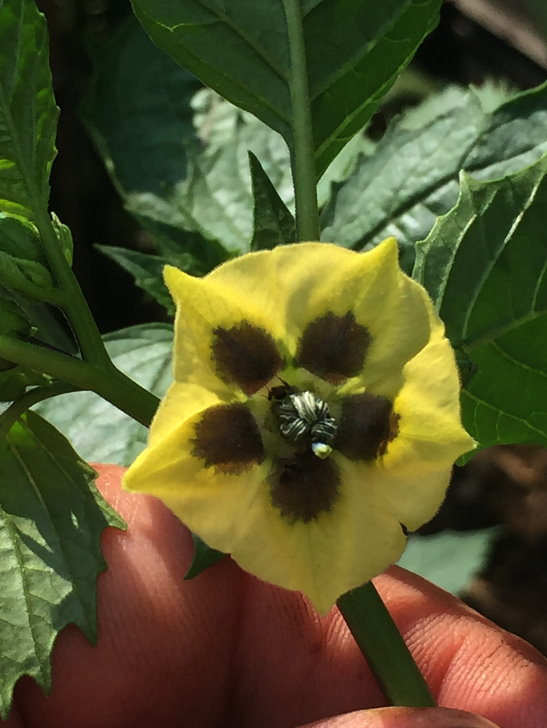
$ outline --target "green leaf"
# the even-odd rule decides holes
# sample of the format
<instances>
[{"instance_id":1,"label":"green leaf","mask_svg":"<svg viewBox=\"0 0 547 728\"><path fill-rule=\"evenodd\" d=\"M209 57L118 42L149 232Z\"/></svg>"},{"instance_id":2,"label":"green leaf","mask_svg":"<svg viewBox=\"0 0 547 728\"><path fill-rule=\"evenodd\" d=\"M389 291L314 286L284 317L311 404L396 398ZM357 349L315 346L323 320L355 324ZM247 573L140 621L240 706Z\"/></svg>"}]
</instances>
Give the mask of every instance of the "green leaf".
<instances>
[{"instance_id":1,"label":"green leaf","mask_svg":"<svg viewBox=\"0 0 547 728\"><path fill-rule=\"evenodd\" d=\"M63 436L38 415L29 412L12 427L6 439L0 443L0 522L2 598L0 604L0 713L4 718L9 711L14 683L23 675L31 675L45 691L49 690L51 682L50 653L57 634L69 623L77 624L91 641L96 640L96 576L106 567L100 549L100 534L107 525L122 528L124 524L103 499L93 485L95 474L77 455Z\"/></svg>"},{"instance_id":2,"label":"green leaf","mask_svg":"<svg viewBox=\"0 0 547 728\"><path fill-rule=\"evenodd\" d=\"M198 139L192 121L193 113L189 100L201 85L194 76L179 66L151 42L132 15L111 38L92 44L89 48L93 69L90 87L82 108L84 119L102 155L124 193L149 192L157 195L168 194L175 184L186 177L187 168L187 147Z\"/></svg>"},{"instance_id":3,"label":"green leaf","mask_svg":"<svg viewBox=\"0 0 547 728\"><path fill-rule=\"evenodd\" d=\"M62 395L39 404L35 409L67 436L81 455L88 461L115 463L128 466L145 446L148 432L146 428L90 391ZM132 327L104 336L106 347L115 365L137 382L159 396L164 394L171 380L172 328L164 324L152 324Z\"/></svg>"},{"instance_id":4,"label":"green leaf","mask_svg":"<svg viewBox=\"0 0 547 728\"><path fill-rule=\"evenodd\" d=\"M34 225L24 218L0 211L0 283L7 288L13 289L21 292L32 298L47 299L51 295L55 296L53 289L53 280L48 268L41 246L39 237Z\"/></svg>"},{"instance_id":5,"label":"green leaf","mask_svg":"<svg viewBox=\"0 0 547 728\"><path fill-rule=\"evenodd\" d=\"M461 592L471 579L481 568L493 538L498 532L497 527L465 532L445 531L429 536L411 535L404 553L397 564L431 581L438 586L454 594Z\"/></svg>"},{"instance_id":6,"label":"green leaf","mask_svg":"<svg viewBox=\"0 0 547 728\"><path fill-rule=\"evenodd\" d=\"M163 257L113 246L96 246L99 250L115 261L134 278L136 284L147 293L170 313L174 313L174 304L163 282L162 275L163 268L169 261ZM178 266L187 270L187 266L180 265Z\"/></svg>"},{"instance_id":7,"label":"green leaf","mask_svg":"<svg viewBox=\"0 0 547 728\"><path fill-rule=\"evenodd\" d=\"M254 203L253 212L253 235L250 246L251 250L271 249L278 245L296 242L296 229L294 217L284 204L256 156L249 151L249 159Z\"/></svg>"},{"instance_id":8,"label":"green leaf","mask_svg":"<svg viewBox=\"0 0 547 728\"><path fill-rule=\"evenodd\" d=\"M57 113L52 91L49 61L47 27L43 15L38 12L34 0L1 0L0 5L0 208L31 217L30 210L34 207L46 207L49 195L49 173L55 153L55 141Z\"/></svg>"},{"instance_id":9,"label":"green leaf","mask_svg":"<svg viewBox=\"0 0 547 728\"><path fill-rule=\"evenodd\" d=\"M72 233L69 227L63 224L53 212L51 218L52 225L60 247L68 266L72 266L73 256L73 246Z\"/></svg>"},{"instance_id":10,"label":"green leaf","mask_svg":"<svg viewBox=\"0 0 547 728\"><path fill-rule=\"evenodd\" d=\"M194 548L194 554L192 562L184 577L185 580L189 580L197 576L211 566L212 566L226 556L226 554L210 547L198 536L192 533L192 537Z\"/></svg>"},{"instance_id":11,"label":"green leaf","mask_svg":"<svg viewBox=\"0 0 547 728\"><path fill-rule=\"evenodd\" d=\"M163 260L195 274L204 274L226 259L227 254L217 243L208 241L196 231L185 229L185 216L178 208L176 192L187 175L188 147L197 148L200 143L192 121L194 111L189 101L201 84L152 43L134 18L130 17L115 35L105 42L97 42L90 47L90 54L94 69L90 89L81 108L85 122L113 180L132 213L153 237ZM158 272L157 260L144 261L139 251L129 251L125 254L114 248L111 256L135 277L151 295L158 295L163 285L160 277L154 282L142 269Z\"/></svg>"},{"instance_id":12,"label":"green leaf","mask_svg":"<svg viewBox=\"0 0 547 728\"><path fill-rule=\"evenodd\" d=\"M282 137L253 116L230 103L210 89L202 89L192 98L192 106L194 110L194 123L199 137L205 145L204 153L222 148L241 135L239 165L243 164L243 153L252 152L257 158L285 205L290 209L294 209L294 193L292 176L290 170L290 158L287 146ZM352 171L360 155L370 155L374 148L374 143L363 134L358 134L351 139L333 161L319 182L317 191L319 206L323 205L330 198L330 188L333 183L345 179Z\"/></svg>"},{"instance_id":13,"label":"green leaf","mask_svg":"<svg viewBox=\"0 0 547 728\"><path fill-rule=\"evenodd\" d=\"M202 89L189 100L196 83L192 77L152 43L133 19L109 42L95 47L92 55L95 68L92 88L84 106L85 118L107 166L130 211L152 235L162 259L195 274L205 274L232 254L249 250L252 235L251 180L248 168L248 151L252 149L289 210L294 205L294 194L288 149L282 138L251 115L230 104L209 89ZM328 199L331 181L341 179L351 171L359 153L370 150L371 143L358 134L345 148L320 181L318 192L320 203ZM143 64L142 75L132 72L136 64ZM122 253L114 256L123 266ZM158 280L153 286L156 291L162 285ZM146 122L141 129L141 116Z\"/></svg>"},{"instance_id":14,"label":"green leaf","mask_svg":"<svg viewBox=\"0 0 547 728\"><path fill-rule=\"evenodd\" d=\"M317 171L319 177L349 139L364 126L399 73L407 64L424 37L437 24L439 0L385 0L381 3L363 0L301 0L304 38L311 100ZM264 0L223 2L196 0L133 0L135 13L153 40L179 63L234 104L251 112L284 137L289 146L293 147L294 121L290 89L294 81L283 2Z\"/></svg>"},{"instance_id":15,"label":"green leaf","mask_svg":"<svg viewBox=\"0 0 547 728\"><path fill-rule=\"evenodd\" d=\"M202 91L192 100L196 110L196 122L200 135L208 134L209 144L189 154L189 176L172 189L159 195L152 193L134 193L127 196L127 208L153 233L166 260L175 265L181 265L173 256L190 253L196 261L191 271L183 266L189 272L206 273L231 255L249 252L253 233L253 204L252 183L248 160L249 150L256 156L284 205L290 212L294 207L294 193L288 148L281 137L251 115L238 109L209 91ZM359 155L370 150L371 143L359 134L352 140L329 168L319 183L318 196L320 203L325 201L330 193L330 184L350 173Z\"/></svg>"},{"instance_id":16,"label":"green leaf","mask_svg":"<svg viewBox=\"0 0 547 728\"><path fill-rule=\"evenodd\" d=\"M233 133L230 139L222 143L211 145L189 155L189 174L169 191L165 190L159 195L150 192L128 194L127 207L149 230L154 220L153 233L165 232L159 248L168 259L173 253L190 252L199 262L208 262L207 272L231 255L248 252L252 236L253 204L248 157L249 149L259 158L285 204L291 208L294 198L288 150L280 137L250 115L233 117ZM197 236L198 243L193 246L189 243L189 234ZM179 245L172 244L179 239Z\"/></svg>"},{"instance_id":17,"label":"green leaf","mask_svg":"<svg viewBox=\"0 0 547 728\"><path fill-rule=\"evenodd\" d=\"M460 198L455 208L437 222L427 239L417 246L417 258L413 276L427 288L446 326L447 334L456 349L465 352L475 372L462 391L462 413L464 425L482 447L506 443L528 443L547 446L547 245L545 218L547 206L547 154L533 165L498 181L478 182L463 175Z\"/></svg>"},{"instance_id":18,"label":"green leaf","mask_svg":"<svg viewBox=\"0 0 547 728\"><path fill-rule=\"evenodd\" d=\"M403 251L402 264L408 272L412 269L415 243L428 235L437 217L449 211L456 203L458 192L458 176L461 168L478 179L495 179L533 163L547 150L547 83L539 88L519 94L493 111L484 108L476 92L451 88L425 104L422 111L414 109L390 127L372 155L358 163L352 175L335 187L332 198L322 216L323 240L333 240L357 250L370 248L390 235L395 235Z\"/></svg>"},{"instance_id":19,"label":"green leaf","mask_svg":"<svg viewBox=\"0 0 547 728\"><path fill-rule=\"evenodd\" d=\"M0 287L0 333L23 338L27 336L30 332L30 323L23 311L11 297L4 295Z\"/></svg>"}]
</instances>

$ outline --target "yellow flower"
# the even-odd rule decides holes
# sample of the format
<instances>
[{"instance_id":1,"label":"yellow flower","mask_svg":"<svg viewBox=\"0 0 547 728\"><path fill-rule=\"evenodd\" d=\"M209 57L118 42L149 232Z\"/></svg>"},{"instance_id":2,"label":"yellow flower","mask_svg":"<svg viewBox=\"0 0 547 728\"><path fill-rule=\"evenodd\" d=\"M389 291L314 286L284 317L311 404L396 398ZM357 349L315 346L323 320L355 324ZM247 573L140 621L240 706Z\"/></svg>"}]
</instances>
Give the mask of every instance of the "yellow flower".
<instances>
[{"instance_id":1,"label":"yellow flower","mask_svg":"<svg viewBox=\"0 0 547 728\"><path fill-rule=\"evenodd\" d=\"M200 280L169 266L164 277L177 306L174 351L174 382L161 404L152 425L148 446L126 473L125 488L159 496L186 525L212 547L231 554L241 567L266 581L307 594L320 613L325 613L340 595L374 577L400 558L408 533L433 517L444 496L453 461L475 445L460 424L458 375L453 354L442 325L424 289L398 269L396 240L389 238L370 252L358 253L325 243L303 243L250 254L226 263Z\"/></svg>"}]
</instances>

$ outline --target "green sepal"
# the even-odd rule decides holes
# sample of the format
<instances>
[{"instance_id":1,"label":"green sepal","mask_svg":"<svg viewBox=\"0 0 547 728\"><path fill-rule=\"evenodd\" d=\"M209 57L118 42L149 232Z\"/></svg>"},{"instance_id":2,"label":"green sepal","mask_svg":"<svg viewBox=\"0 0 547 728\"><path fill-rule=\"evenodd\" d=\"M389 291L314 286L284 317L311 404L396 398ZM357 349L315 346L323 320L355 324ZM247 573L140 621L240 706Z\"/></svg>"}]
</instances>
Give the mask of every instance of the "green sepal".
<instances>
[{"instance_id":1,"label":"green sepal","mask_svg":"<svg viewBox=\"0 0 547 728\"><path fill-rule=\"evenodd\" d=\"M294 243L296 239L296 227L294 217L280 197L257 157L249 151L249 158L254 206L253 211L253 235L250 247L251 251L270 249L283 244Z\"/></svg>"},{"instance_id":2,"label":"green sepal","mask_svg":"<svg viewBox=\"0 0 547 728\"><path fill-rule=\"evenodd\" d=\"M185 581L191 579L197 576L208 568L216 564L227 555L220 551L211 548L196 534L192 533L192 538L194 546L194 556L191 564L184 577Z\"/></svg>"},{"instance_id":3,"label":"green sepal","mask_svg":"<svg viewBox=\"0 0 547 728\"><path fill-rule=\"evenodd\" d=\"M462 348L457 348L454 353L460 377L460 380L462 387L466 387L470 382L472 378L478 371L478 366Z\"/></svg>"}]
</instances>

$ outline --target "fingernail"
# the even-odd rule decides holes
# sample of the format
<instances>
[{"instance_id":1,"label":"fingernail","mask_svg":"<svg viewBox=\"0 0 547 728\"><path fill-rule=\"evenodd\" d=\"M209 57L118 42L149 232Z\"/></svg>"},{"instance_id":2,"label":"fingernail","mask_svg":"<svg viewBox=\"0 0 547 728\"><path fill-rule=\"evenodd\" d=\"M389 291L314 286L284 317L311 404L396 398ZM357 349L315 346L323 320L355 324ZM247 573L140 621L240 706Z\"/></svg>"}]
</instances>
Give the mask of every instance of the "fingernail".
<instances>
[{"instance_id":1,"label":"fingernail","mask_svg":"<svg viewBox=\"0 0 547 728\"><path fill-rule=\"evenodd\" d=\"M364 713L372 722L364 722L364 728L375 728L376 725L380 725L384 728L498 728L500 727L485 718L460 710L449 709L444 707L428 708L409 708L393 707L368 711ZM374 723L377 718L381 718L378 724Z\"/></svg>"},{"instance_id":2,"label":"fingernail","mask_svg":"<svg viewBox=\"0 0 547 728\"><path fill-rule=\"evenodd\" d=\"M429 710L425 710L423 715L424 719L424 728L431 726L435 726L439 728L500 728L498 726L487 719L480 716L463 711L442 708L438 708L433 711ZM415 728L422 728L419 724Z\"/></svg>"}]
</instances>

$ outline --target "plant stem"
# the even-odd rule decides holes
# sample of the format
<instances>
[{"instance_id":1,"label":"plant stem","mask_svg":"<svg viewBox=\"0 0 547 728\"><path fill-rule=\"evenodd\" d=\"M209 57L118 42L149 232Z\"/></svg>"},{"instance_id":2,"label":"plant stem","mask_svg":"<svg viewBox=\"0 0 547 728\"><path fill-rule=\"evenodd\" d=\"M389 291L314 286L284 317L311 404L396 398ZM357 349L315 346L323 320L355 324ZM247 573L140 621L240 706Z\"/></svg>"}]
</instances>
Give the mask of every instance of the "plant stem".
<instances>
[{"instance_id":1,"label":"plant stem","mask_svg":"<svg viewBox=\"0 0 547 728\"><path fill-rule=\"evenodd\" d=\"M64 309L76 336L83 358L87 361L95 364L108 366L111 362L92 314L71 267L66 259L51 220L49 213L39 205L34 205L34 219L37 227L52 271L56 281L66 297L66 304ZM33 200L38 198L38 192L35 188L32 178L26 180Z\"/></svg>"},{"instance_id":2,"label":"plant stem","mask_svg":"<svg viewBox=\"0 0 547 728\"><path fill-rule=\"evenodd\" d=\"M0 414L0 441L6 436L14 422L27 410L35 404L46 399L70 392L75 391L75 387L69 384L62 382L57 382L49 385L36 387L28 391L22 396L8 407L5 411Z\"/></svg>"},{"instance_id":3,"label":"plant stem","mask_svg":"<svg viewBox=\"0 0 547 728\"><path fill-rule=\"evenodd\" d=\"M115 367L109 358L106 364L96 365L44 347L38 346L4 335L0 335L0 357L47 374L69 384L78 389L93 391L136 420L148 427L159 402L158 398L132 380Z\"/></svg>"},{"instance_id":4,"label":"plant stem","mask_svg":"<svg viewBox=\"0 0 547 728\"><path fill-rule=\"evenodd\" d=\"M372 582L370 582L341 596L337 604L351 632L387 697L393 705L416 707L434 706L435 702L426 683L393 620Z\"/></svg>"},{"instance_id":5,"label":"plant stem","mask_svg":"<svg viewBox=\"0 0 547 728\"><path fill-rule=\"evenodd\" d=\"M289 82L291 96L293 144L291 150L291 156L295 197L297 234L298 240L318 241L320 236L318 208L316 187L315 156L310 96L301 4L301 0L283 0L287 23L291 65L291 71Z\"/></svg>"}]
</instances>

